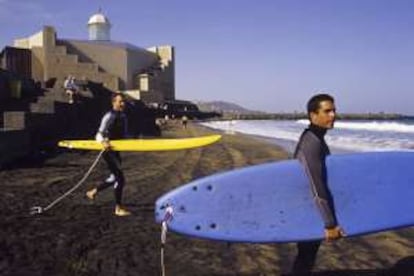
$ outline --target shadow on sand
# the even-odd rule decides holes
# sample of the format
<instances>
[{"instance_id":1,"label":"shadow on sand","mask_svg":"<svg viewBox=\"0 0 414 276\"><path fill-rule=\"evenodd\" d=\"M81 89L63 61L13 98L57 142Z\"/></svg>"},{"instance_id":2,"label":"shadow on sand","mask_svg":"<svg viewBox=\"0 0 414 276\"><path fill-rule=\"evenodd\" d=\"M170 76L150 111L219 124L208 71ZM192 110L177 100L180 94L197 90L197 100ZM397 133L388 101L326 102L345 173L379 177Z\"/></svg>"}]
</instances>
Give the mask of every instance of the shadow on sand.
<instances>
[{"instance_id":1,"label":"shadow on sand","mask_svg":"<svg viewBox=\"0 0 414 276\"><path fill-rule=\"evenodd\" d=\"M410 276L414 275L414 256L410 256L404 258L400 260L392 267L388 269L374 269L352 270L333 270L316 272L312 273L298 274L284 274L284 276L299 276L303 275L303 276L307 275L316 276L328 276L332 275L339 276Z\"/></svg>"}]
</instances>

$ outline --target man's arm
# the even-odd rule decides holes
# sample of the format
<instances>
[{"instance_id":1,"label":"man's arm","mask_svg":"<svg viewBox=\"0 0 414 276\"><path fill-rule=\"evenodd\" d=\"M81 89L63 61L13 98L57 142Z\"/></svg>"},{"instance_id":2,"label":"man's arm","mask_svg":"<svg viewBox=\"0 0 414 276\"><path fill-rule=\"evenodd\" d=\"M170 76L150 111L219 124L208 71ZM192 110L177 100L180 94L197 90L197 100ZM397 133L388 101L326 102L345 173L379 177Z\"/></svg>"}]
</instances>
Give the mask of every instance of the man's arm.
<instances>
[{"instance_id":1,"label":"man's arm","mask_svg":"<svg viewBox=\"0 0 414 276\"><path fill-rule=\"evenodd\" d=\"M308 133L303 139L300 149L297 153L297 157L301 163L302 163L309 178L311 187L315 202L323 219L326 231L325 232L327 239L333 239L341 237L342 231L338 226L332 199L326 181L326 167L321 145L320 140Z\"/></svg>"},{"instance_id":2,"label":"man's arm","mask_svg":"<svg viewBox=\"0 0 414 276\"><path fill-rule=\"evenodd\" d=\"M110 143L108 135L108 130L110 125L113 121L114 119L110 112L109 112L105 114L101 121L101 123L95 137L96 141L100 142L106 150L110 149Z\"/></svg>"}]
</instances>

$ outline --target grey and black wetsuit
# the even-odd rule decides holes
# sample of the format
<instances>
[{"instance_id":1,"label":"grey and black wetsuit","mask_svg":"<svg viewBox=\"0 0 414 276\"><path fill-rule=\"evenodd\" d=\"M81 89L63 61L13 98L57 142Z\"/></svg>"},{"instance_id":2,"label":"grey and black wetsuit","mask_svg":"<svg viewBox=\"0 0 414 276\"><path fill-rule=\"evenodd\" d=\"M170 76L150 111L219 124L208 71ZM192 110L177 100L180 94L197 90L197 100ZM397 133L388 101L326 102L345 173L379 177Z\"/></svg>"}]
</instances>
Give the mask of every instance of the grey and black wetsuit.
<instances>
[{"instance_id":1,"label":"grey and black wetsuit","mask_svg":"<svg viewBox=\"0 0 414 276\"><path fill-rule=\"evenodd\" d=\"M125 113L117 111L111 110L104 115L101 121L100 126L96 135L96 140L100 142L106 140L111 141L109 140L122 139L127 137L127 119ZM110 176L97 186L97 190L98 192L109 187L110 186L114 186L114 191L116 204L120 205L122 200L122 193L125 182L125 179L121 167L121 158L119 152L109 150L103 153L103 157L107 164L108 168L111 172Z\"/></svg>"},{"instance_id":2,"label":"grey and black wetsuit","mask_svg":"<svg viewBox=\"0 0 414 276\"><path fill-rule=\"evenodd\" d=\"M302 134L297 145L294 155L300 162L303 165L308 176L315 202L319 209L324 222L325 228L332 228L337 226L337 221L334 208L333 200L327 184L327 175L325 159L331 153L324 139L327 129L311 124ZM319 241L311 241L309 242L302 242L298 243L298 253L293 268L293 272L298 273L309 272L312 268L316 259L317 252L321 242Z\"/></svg>"},{"instance_id":3,"label":"grey and black wetsuit","mask_svg":"<svg viewBox=\"0 0 414 276\"><path fill-rule=\"evenodd\" d=\"M330 153L330 151L324 139L327 130L325 129L311 124L302 134L293 156L298 159L304 167L309 178L312 192L315 202L319 209L325 224L325 228L331 228L336 226L337 222L334 210L333 201L327 183L327 176L325 160Z\"/></svg>"}]
</instances>

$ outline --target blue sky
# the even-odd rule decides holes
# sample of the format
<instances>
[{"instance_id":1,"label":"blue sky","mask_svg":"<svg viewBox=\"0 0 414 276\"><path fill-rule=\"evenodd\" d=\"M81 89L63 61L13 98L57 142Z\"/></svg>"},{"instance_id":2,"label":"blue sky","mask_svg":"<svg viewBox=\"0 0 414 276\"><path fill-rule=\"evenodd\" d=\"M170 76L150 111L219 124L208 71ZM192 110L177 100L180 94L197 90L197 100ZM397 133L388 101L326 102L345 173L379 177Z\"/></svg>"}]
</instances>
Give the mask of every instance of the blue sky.
<instances>
[{"instance_id":1,"label":"blue sky","mask_svg":"<svg viewBox=\"0 0 414 276\"><path fill-rule=\"evenodd\" d=\"M303 111L307 99L313 94L321 91L330 93L336 97L338 112L394 112L414 115L414 1L408 0L190 0L157 0L149 1L127 0L77 0L67 1L45 0L0 0L0 48L12 44L13 39L28 36L40 30L44 24L55 26L59 38L87 39L87 20L101 7L112 23L112 40L128 42L141 47L170 44L176 47L176 98L191 100L221 100L234 102L248 108L273 112Z\"/></svg>"}]
</instances>

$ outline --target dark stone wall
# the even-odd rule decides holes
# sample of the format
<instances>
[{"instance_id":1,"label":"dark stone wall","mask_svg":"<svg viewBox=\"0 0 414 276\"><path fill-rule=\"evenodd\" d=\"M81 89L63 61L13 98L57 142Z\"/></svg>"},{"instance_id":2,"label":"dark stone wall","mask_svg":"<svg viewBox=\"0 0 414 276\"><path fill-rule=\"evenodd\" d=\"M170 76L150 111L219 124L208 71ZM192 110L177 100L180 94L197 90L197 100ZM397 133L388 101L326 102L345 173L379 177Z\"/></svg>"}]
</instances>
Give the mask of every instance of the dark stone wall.
<instances>
[{"instance_id":1,"label":"dark stone wall","mask_svg":"<svg viewBox=\"0 0 414 276\"><path fill-rule=\"evenodd\" d=\"M3 69L19 75L25 78L31 78L32 70L31 72L32 67L31 62L31 50L27 49L16 48L12 47L6 46L3 50L1 54L1 68Z\"/></svg>"},{"instance_id":2,"label":"dark stone wall","mask_svg":"<svg viewBox=\"0 0 414 276\"><path fill-rule=\"evenodd\" d=\"M1 132L3 139L1 142L3 146L2 161L4 163L25 155L42 151L55 150L58 141L65 139L93 139L99 126L102 117L111 107L111 97L114 92L106 88L100 83L89 82L85 86L89 93L88 97L80 95L75 104L70 104L59 96L62 92L60 88L55 88L50 90L38 91L38 96L35 102L25 102L24 99L15 99L5 104L2 114L3 128ZM141 101L127 101L127 106L126 111L128 118L130 133L133 137L152 136L160 136L159 128L155 124L156 113L152 110L147 108ZM14 149L20 142L22 149L17 151Z\"/></svg>"},{"instance_id":3,"label":"dark stone wall","mask_svg":"<svg viewBox=\"0 0 414 276\"><path fill-rule=\"evenodd\" d=\"M0 131L0 168L5 164L9 162L22 156L28 155L31 150L30 139L30 135L29 131L25 130L13 130L9 131Z\"/></svg>"},{"instance_id":4,"label":"dark stone wall","mask_svg":"<svg viewBox=\"0 0 414 276\"><path fill-rule=\"evenodd\" d=\"M152 109L148 108L143 102L131 99L127 99L126 110L125 109L128 119L128 125L130 134L134 137L151 136L159 136L160 134L159 129L155 123L157 113ZM104 114L111 109L111 97L114 92L104 87L100 84L89 82L88 87L94 96L94 100L92 106L88 108L86 116L92 119L89 124L93 131L94 136L101 119Z\"/></svg>"}]
</instances>

